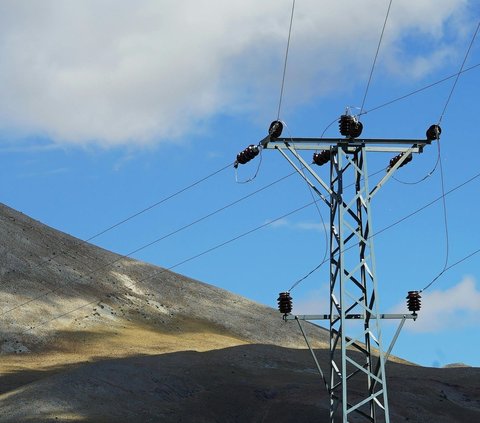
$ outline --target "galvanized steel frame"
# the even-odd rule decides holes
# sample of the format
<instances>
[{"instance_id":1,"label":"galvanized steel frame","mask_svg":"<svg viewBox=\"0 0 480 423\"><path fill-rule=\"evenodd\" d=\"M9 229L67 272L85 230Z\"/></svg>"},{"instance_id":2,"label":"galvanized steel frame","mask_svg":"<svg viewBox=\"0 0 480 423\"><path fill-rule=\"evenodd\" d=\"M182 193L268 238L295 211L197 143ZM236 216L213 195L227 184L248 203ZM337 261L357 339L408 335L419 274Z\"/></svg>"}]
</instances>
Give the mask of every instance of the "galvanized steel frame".
<instances>
[{"instance_id":1,"label":"galvanized steel frame","mask_svg":"<svg viewBox=\"0 0 480 423\"><path fill-rule=\"evenodd\" d=\"M406 318L417 318L413 316L380 314L378 310L378 289L375 268L375 258L372 231L371 200L381 187L405 161L409 153L421 153L430 140L325 139L305 138L266 138L259 143L264 148L278 150L330 208L330 314L310 316L312 318L328 318L330 325L330 378L326 382L330 395L330 422L334 423L340 415L343 422L347 423L351 412L362 416L368 421L389 423L387 385L385 373L385 362L402 327ZM386 173L384 177L370 191L366 157L367 151L405 153ZM330 180L328 184L320 178L308 163L298 154L297 150L330 150ZM380 318L398 318L402 321L386 354L383 349ZM348 184L343 183L347 174L352 174L354 182L354 193L348 199L344 189ZM366 387L362 393L355 396L349 386L357 382ZM308 177L307 172L330 196L329 201ZM287 150L301 163L302 169L288 156ZM295 316L290 319L302 320L306 317ZM357 335L347 337L347 333L357 333ZM356 324L360 320L362 328Z\"/></svg>"}]
</instances>

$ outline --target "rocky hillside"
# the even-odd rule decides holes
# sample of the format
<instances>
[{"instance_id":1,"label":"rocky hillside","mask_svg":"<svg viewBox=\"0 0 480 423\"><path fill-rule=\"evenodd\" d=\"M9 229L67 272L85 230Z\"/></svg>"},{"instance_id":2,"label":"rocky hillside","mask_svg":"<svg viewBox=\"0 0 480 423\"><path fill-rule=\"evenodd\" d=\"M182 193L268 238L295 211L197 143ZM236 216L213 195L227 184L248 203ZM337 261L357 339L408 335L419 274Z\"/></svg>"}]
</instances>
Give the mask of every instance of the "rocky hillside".
<instances>
[{"instance_id":1,"label":"rocky hillside","mask_svg":"<svg viewBox=\"0 0 480 423\"><path fill-rule=\"evenodd\" d=\"M261 422L328 421L328 398L298 328L294 323L284 323L277 311L215 287L145 263L123 258L48 227L4 205L0 205L0 353L0 422ZM390 400L393 421L426 422L480 422L480 369L465 368L427 369L398 361L388 365ZM304 324L325 370L328 362L328 333L321 328Z\"/></svg>"}]
</instances>

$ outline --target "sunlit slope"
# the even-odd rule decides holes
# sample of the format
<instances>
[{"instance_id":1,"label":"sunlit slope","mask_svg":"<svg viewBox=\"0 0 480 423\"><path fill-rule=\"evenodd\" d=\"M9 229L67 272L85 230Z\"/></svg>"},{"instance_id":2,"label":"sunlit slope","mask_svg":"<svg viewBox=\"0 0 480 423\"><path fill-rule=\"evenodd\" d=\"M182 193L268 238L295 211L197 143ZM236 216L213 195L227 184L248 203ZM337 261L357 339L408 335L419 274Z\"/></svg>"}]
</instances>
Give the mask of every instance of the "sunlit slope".
<instances>
[{"instance_id":1,"label":"sunlit slope","mask_svg":"<svg viewBox=\"0 0 480 423\"><path fill-rule=\"evenodd\" d=\"M299 332L291 325L286 325L277 311L215 287L145 263L121 257L46 226L2 204L0 208L0 263L1 269L0 300L0 313L2 337L1 352L15 362L21 361L23 356L62 354L69 363L95 356L117 356L191 350L202 351L247 343L259 343L304 348L304 343ZM312 327L317 333L315 337L318 346L328 340L326 332Z\"/></svg>"},{"instance_id":2,"label":"sunlit slope","mask_svg":"<svg viewBox=\"0 0 480 423\"><path fill-rule=\"evenodd\" d=\"M0 422L206 422L257 422L328 421L328 396L296 324L283 322L277 311L228 292L148 264L125 258L83 242L46 226L0 204L0 331ZM391 421L427 422L480 421L480 368L426 369L397 360L388 364ZM305 326L323 369L328 369L328 332L305 322ZM363 391L365 386L353 386L353 393Z\"/></svg>"}]
</instances>

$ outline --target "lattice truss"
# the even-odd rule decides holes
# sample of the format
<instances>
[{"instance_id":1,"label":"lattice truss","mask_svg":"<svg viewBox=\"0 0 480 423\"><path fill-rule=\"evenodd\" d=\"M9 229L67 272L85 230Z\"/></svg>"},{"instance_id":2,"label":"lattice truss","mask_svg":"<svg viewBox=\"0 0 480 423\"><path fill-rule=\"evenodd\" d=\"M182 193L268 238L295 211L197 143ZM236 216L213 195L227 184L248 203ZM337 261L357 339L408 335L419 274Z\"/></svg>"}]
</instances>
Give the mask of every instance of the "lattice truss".
<instances>
[{"instance_id":1,"label":"lattice truss","mask_svg":"<svg viewBox=\"0 0 480 423\"><path fill-rule=\"evenodd\" d=\"M384 354L382 350L380 318L377 305L377 283L375 273L375 260L372 233L370 202L371 198L368 183L366 156L364 147L356 147L351 155L343 149L336 147L331 151L330 182L331 193L330 216L331 229L330 234L330 376L331 420L338 411L338 404L341 399L346 419L354 411L373 421L376 414L388 413L387 390L385 380L385 371ZM350 196L344 186L353 180L353 192ZM344 389L348 385L358 384L360 389L350 390Z\"/></svg>"},{"instance_id":2,"label":"lattice truss","mask_svg":"<svg viewBox=\"0 0 480 423\"><path fill-rule=\"evenodd\" d=\"M235 166L246 163L255 157L261 149L277 149L330 209L330 301L329 314L307 315L291 315L291 298L289 292L280 293L279 306L285 320L296 320L305 338L330 397L330 423L341 421L345 423L357 421L384 422L389 423L387 387L385 372L385 364L406 319L416 319L419 308L419 294L415 291L409 292L409 309L413 314L379 314L371 213L371 203L374 196L398 168L412 160L412 154L422 152L424 147L440 137L441 130L438 125L432 125L427 131L425 140L390 139L359 139L363 125L352 116L342 115L339 122L341 134L346 138L280 138L283 126L281 121L273 121L269 129L269 135L256 145L251 145L238 155ZM325 376L302 328L299 320L329 320L330 332L330 367L329 378ZM366 157L368 152L398 153L391 159L385 175L370 189ZM400 323L388 349L383 350L380 319L399 319ZM330 182L325 182L298 152L302 150L316 151L313 155L313 163L320 166L330 164Z\"/></svg>"}]
</instances>

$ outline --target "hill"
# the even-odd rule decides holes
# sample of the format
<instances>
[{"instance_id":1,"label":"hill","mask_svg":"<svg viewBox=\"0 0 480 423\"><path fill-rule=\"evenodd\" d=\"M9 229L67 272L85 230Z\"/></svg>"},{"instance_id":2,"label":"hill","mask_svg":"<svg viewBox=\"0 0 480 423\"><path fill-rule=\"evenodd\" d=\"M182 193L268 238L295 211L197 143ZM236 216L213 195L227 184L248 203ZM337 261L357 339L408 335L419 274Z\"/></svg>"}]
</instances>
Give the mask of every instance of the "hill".
<instances>
[{"instance_id":1,"label":"hill","mask_svg":"<svg viewBox=\"0 0 480 423\"><path fill-rule=\"evenodd\" d=\"M0 317L1 321L0 422L258 422L327 421L328 413L327 395L296 325L283 322L278 311L212 286L149 264L119 256L48 227L4 205L0 205ZM429 422L480 421L480 369L466 368L427 369L399 360L388 364L388 370L392 421ZM328 364L328 332L313 325L304 324L324 367Z\"/></svg>"}]
</instances>

